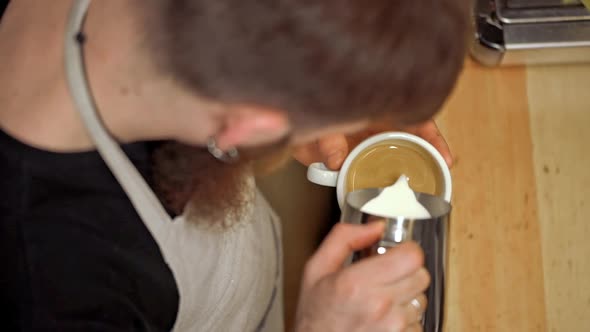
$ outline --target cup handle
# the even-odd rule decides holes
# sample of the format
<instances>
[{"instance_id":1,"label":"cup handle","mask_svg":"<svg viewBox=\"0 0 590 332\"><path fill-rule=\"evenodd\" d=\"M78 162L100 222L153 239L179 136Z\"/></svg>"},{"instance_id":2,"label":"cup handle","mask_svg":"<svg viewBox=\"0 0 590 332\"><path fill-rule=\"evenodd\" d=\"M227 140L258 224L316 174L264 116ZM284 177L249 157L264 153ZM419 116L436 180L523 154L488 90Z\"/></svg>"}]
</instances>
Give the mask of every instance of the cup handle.
<instances>
[{"instance_id":1,"label":"cup handle","mask_svg":"<svg viewBox=\"0 0 590 332\"><path fill-rule=\"evenodd\" d=\"M336 187L339 174L339 172L330 170L322 163L314 163L309 166L307 172L307 179L311 182L319 185L331 187Z\"/></svg>"}]
</instances>

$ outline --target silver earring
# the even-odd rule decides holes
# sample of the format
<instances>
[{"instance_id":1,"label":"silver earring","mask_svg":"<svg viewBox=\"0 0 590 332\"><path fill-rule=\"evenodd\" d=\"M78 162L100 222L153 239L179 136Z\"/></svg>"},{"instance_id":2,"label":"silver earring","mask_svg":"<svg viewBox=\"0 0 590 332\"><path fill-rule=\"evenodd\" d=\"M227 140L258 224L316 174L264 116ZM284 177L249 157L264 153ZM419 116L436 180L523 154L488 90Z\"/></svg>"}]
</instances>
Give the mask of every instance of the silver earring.
<instances>
[{"instance_id":1,"label":"silver earring","mask_svg":"<svg viewBox=\"0 0 590 332\"><path fill-rule=\"evenodd\" d=\"M231 163L237 161L239 158L239 153L237 149L233 147L228 150L229 151L224 151L217 147L217 143L215 138L211 137L208 139L207 146L208 150L212 156L221 161L227 163Z\"/></svg>"}]
</instances>

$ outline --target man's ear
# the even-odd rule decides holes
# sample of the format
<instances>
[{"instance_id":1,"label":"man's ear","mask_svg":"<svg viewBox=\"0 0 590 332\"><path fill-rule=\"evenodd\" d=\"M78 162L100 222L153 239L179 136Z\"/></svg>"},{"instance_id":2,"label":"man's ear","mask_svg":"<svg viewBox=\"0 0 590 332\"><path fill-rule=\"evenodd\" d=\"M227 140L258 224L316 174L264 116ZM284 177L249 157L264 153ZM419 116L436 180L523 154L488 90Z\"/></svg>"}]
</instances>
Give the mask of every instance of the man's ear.
<instances>
[{"instance_id":1,"label":"man's ear","mask_svg":"<svg viewBox=\"0 0 590 332\"><path fill-rule=\"evenodd\" d=\"M277 110L253 106L237 105L233 105L228 107L226 114L224 116L222 128L215 137L217 145L221 150L226 150L233 147L250 147L264 145L276 142L288 134L290 129L288 117L285 112Z\"/></svg>"}]
</instances>

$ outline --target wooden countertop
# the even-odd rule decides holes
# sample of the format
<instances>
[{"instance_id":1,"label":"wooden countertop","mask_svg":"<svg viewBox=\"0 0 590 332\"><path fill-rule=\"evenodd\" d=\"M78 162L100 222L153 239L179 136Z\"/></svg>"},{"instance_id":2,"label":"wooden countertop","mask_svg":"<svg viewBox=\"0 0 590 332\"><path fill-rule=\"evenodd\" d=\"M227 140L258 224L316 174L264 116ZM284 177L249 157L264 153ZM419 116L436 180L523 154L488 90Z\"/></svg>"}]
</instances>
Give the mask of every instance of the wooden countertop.
<instances>
[{"instance_id":1,"label":"wooden countertop","mask_svg":"<svg viewBox=\"0 0 590 332\"><path fill-rule=\"evenodd\" d=\"M553 332L590 332L590 129L590 65L525 68L485 68L468 61L459 83L440 116L438 122L456 157L456 164L452 171L454 183L453 211L451 225L445 332L468 332L487 331L510 332L544 331ZM334 191L310 184L305 178L305 168L295 163L263 182L267 196L283 220L285 268L285 308L287 324L293 322L303 264L313 252L324 229Z\"/></svg>"},{"instance_id":2,"label":"wooden countertop","mask_svg":"<svg viewBox=\"0 0 590 332\"><path fill-rule=\"evenodd\" d=\"M454 179L454 208L451 224L446 331L536 331L581 332L590 330L590 146L590 65L490 69L468 62L458 85L438 121L458 161L452 171Z\"/></svg>"}]
</instances>

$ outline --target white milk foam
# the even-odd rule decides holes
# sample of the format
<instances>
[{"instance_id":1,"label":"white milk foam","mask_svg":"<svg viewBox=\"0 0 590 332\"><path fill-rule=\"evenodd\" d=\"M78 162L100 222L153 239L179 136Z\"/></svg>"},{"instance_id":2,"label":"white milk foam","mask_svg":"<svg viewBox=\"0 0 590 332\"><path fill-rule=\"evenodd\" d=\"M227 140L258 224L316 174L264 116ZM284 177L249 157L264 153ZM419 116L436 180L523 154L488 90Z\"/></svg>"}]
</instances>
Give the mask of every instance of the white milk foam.
<instances>
[{"instance_id":1,"label":"white milk foam","mask_svg":"<svg viewBox=\"0 0 590 332\"><path fill-rule=\"evenodd\" d=\"M393 186L384 188L380 194L365 204L361 209L362 212L382 217L389 218L402 217L414 219L427 219L431 217L428 211L416 198L414 191L409 187L407 175L402 175Z\"/></svg>"}]
</instances>

